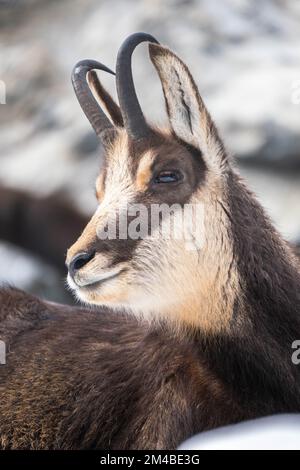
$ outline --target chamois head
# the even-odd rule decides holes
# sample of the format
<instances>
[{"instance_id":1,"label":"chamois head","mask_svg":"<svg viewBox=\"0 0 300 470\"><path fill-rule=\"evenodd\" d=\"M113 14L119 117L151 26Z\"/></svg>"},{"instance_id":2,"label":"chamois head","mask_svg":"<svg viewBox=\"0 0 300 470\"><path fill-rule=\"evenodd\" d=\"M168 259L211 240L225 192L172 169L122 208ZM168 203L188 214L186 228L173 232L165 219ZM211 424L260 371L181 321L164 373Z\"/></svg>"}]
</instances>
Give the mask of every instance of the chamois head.
<instances>
[{"instance_id":1,"label":"chamois head","mask_svg":"<svg viewBox=\"0 0 300 470\"><path fill-rule=\"evenodd\" d=\"M238 252L259 250L251 233L251 225L257 217L265 221L263 212L236 175L216 129L187 67L175 54L147 34L138 33L129 37L121 47L117 59L116 80L120 109L102 86L92 68L114 73L103 65L93 61L81 61L73 71L73 84L81 106L104 145L105 161L96 183L96 192L99 206L80 238L69 250L67 260L69 272L68 281L78 298L87 303L125 309L149 319L163 317L179 323L207 329L224 329L230 324L242 284L237 267L238 257L236 244L239 238L243 240ZM131 58L134 48L143 41L148 41L150 57L161 80L170 126L169 130L154 128L147 123L137 100L132 77ZM183 236L166 236L166 227L175 226L179 219L185 221L186 205L200 210L190 211L187 226L183 223ZM161 212L157 220L150 216L152 209L163 204L173 210ZM137 204L147 209L134 220L130 207ZM140 227L140 237L130 236L130 229ZM124 223L128 231L124 235ZM122 221L123 229L117 224ZM246 232L239 236L237 231ZM106 110L105 114L98 103Z\"/></svg>"}]
</instances>

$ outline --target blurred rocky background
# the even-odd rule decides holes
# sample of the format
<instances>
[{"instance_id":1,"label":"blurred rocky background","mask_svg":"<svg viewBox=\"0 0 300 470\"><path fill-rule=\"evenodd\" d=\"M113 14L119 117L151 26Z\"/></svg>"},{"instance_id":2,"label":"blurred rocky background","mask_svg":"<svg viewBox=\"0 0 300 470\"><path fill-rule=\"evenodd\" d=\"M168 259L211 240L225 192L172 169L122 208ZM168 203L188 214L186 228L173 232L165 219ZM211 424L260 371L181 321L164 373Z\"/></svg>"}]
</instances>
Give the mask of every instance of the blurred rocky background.
<instances>
[{"instance_id":1,"label":"blurred rocky background","mask_svg":"<svg viewBox=\"0 0 300 470\"><path fill-rule=\"evenodd\" d=\"M227 147L236 158L241 171L285 237L293 243L300 241L300 2L295 0L27 0L0 0L0 102L3 103L5 87L7 104L0 104L0 237L0 282L6 281L53 300L69 300L64 284L64 259L67 241L75 239L95 205L94 182L100 164L101 152L96 139L74 96L70 81L72 66L82 58L95 58L114 68L117 50L124 38L134 31L148 31L178 53L190 67L206 102L225 140ZM160 84L148 59L146 46L140 46L134 56L134 75L142 106L150 120L164 122L165 116ZM113 79L103 75L103 83L115 95ZM10 224L13 219L21 222Z\"/></svg>"}]
</instances>

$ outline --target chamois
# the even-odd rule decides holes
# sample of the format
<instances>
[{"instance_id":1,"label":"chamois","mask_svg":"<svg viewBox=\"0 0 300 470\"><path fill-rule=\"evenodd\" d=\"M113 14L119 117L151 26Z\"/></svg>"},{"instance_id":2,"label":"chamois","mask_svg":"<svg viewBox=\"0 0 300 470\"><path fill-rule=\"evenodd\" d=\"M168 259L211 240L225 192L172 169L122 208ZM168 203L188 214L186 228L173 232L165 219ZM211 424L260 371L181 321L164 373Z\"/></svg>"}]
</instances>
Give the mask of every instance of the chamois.
<instances>
[{"instance_id":1,"label":"chamois","mask_svg":"<svg viewBox=\"0 0 300 470\"><path fill-rule=\"evenodd\" d=\"M300 274L295 255L275 229L259 204L238 175L187 67L176 55L147 33L136 33L127 38L119 50L116 68L116 83L120 108L99 82L95 70L112 71L100 63L90 60L81 61L74 68L72 80L79 103L104 146L105 162L96 183L98 208L78 240L67 252L68 285L87 307L70 307L43 301L10 287L0 289L0 339L7 343L7 364L0 366L0 445L6 449L174 449L189 436L218 426L275 413L300 411L300 370L292 362L292 342L300 337ZM116 213L120 216L133 204L142 204L148 208L163 203L169 205L199 204L203 208L200 227L188 247L185 239L160 236L166 222L175 221L179 209L167 217L161 217L154 231L137 239L121 237L119 231L113 239L99 236ZM140 42L148 42L150 58L161 80L170 126L170 130L154 128L146 120L136 97L131 68L132 52Z\"/></svg>"}]
</instances>

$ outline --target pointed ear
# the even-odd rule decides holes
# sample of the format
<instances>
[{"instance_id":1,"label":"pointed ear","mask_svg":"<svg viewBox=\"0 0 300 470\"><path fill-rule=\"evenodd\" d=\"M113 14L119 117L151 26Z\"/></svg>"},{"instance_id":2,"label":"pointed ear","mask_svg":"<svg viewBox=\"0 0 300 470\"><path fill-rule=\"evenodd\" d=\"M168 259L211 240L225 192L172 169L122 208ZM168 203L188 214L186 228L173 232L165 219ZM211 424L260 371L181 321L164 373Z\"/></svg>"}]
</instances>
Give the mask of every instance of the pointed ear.
<instances>
[{"instance_id":1,"label":"pointed ear","mask_svg":"<svg viewBox=\"0 0 300 470\"><path fill-rule=\"evenodd\" d=\"M91 70L88 74L88 81L92 91L95 97L100 103L100 104L105 110L108 116L112 122L115 126L123 127L123 120L121 112L119 107L108 92L104 88L99 80L96 72Z\"/></svg>"},{"instance_id":2,"label":"pointed ear","mask_svg":"<svg viewBox=\"0 0 300 470\"><path fill-rule=\"evenodd\" d=\"M161 80L169 119L174 134L181 140L193 146L201 151L204 159L209 167L213 167L219 171L225 169L228 163L224 147L217 130L206 108L191 74L186 65L172 52L168 48L155 44L150 44L149 49L150 57L158 73Z\"/></svg>"}]
</instances>

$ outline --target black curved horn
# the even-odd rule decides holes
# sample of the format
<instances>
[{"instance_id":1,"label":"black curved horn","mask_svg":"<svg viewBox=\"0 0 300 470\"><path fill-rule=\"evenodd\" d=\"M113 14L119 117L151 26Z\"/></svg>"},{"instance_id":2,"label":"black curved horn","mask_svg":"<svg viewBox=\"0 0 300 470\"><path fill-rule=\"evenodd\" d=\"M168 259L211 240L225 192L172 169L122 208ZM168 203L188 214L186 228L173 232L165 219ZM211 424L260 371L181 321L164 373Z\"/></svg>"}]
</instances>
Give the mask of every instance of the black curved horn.
<instances>
[{"instance_id":1,"label":"black curved horn","mask_svg":"<svg viewBox=\"0 0 300 470\"><path fill-rule=\"evenodd\" d=\"M83 111L102 142L104 144L108 134L107 131L112 131L114 127L101 108L95 99L90 89L87 79L88 72L95 69L104 71L114 75L116 74L103 64L93 60L82 60L75 65L72 74L72 83L77 98Z\"/></svg>"},{"instance_id":2,"label":"black curved horn","mask_svg":"<svg viewBox=\"0 0 300 470\"><path fill-rule=\"evenodd\" d=\"M146 121L137 98L132 75L132 69L131 60L134 49L142 42L148 41L146 42L158 43L158 41L150 34L140 32L131 35L124 41L119 50L117 59L116 72L116 79L117 91L125 128L129 136L135 140L137 140L148 136L151 131Z\"/></svg>"}]
</instances>

